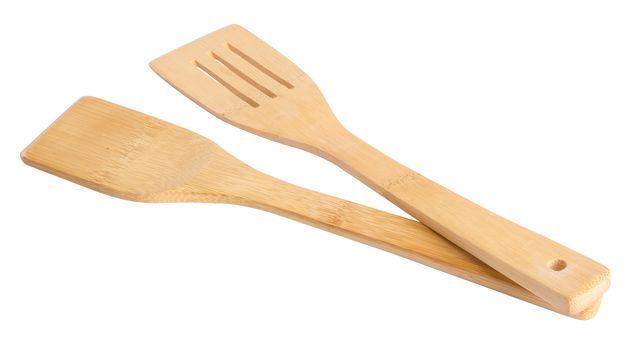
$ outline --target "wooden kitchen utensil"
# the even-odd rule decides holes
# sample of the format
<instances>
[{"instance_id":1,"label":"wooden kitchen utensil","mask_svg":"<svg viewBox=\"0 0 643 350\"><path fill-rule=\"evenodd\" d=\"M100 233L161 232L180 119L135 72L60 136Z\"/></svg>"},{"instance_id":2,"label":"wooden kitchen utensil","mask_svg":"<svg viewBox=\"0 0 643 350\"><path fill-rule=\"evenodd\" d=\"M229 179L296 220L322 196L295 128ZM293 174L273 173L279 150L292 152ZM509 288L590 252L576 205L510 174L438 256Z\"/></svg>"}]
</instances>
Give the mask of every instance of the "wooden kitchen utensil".
<instances>
[{"instance_id":1,"label":"wooden kitchen utensil","mask_svg":"<svg viewBox=\"0 0 643 350\"><path fill-rule=\"evenodd\" d=\"M258 38L238 25L231 25L201 38L154 60L150 65L161 77L188 97L219 118L241 128L267 138L317 154L338 165L429 227L511 279L553 305L564 313L575 314L589 307L607 290L610 280L609 270L600 264L547 238L500 217L413 171L378 151L349 132L339 123L314 82L292 62Z\"/></svg>"},{"instance_id":2,"label":"wooden kitchen utensil","mask_svg":"<svg viewBox=\"0 0 643 350\"><path fill-rule=\"evenodd\" d=\"M241 162L207 139L189 131L147 115L93 97L84 97L74 104L21 153L24 163L111 196L142 202L202 202L239 204L272 212L399 255L549 309L560 311L491 268L418 222L289 184L260 172ZM591 318L597 312L600 300L583 311L569 316L581 319Z\"/></svg>"}]
</instances>

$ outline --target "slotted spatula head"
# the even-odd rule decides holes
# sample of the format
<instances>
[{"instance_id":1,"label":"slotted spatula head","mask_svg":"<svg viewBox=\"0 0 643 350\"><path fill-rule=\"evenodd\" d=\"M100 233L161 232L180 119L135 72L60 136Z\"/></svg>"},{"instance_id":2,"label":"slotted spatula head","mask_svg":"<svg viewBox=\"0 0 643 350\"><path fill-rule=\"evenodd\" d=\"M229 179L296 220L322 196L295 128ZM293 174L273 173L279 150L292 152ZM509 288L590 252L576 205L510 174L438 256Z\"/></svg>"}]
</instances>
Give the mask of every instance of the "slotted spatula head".
<instances>
[{"instance_id":1,"label":"slotted spatula head","mask_svg":"<svg viewBox=\"0 0 643 350\"><path fill-rule=\"evenodd\" d=\"M170 84L198 104L213 114L229 123L246 130L277 141L301 147L311 137L321 136L323 131L335 131L339 124L314 81L293 63L266 43L239 25L230 25L194 41L159 58L150 63L151 68Z\"/></svg>"},{"instance_id":2,"label":"slotted spatula head","mask_svg":"<svg viewBox=\"0 0 643 350\"><path fill-rule=\"evenodd\" d=\"M21 157L27 164L103 193L125 199L149 202L199 200L191 197L189 186L206 173L212 195L225 194L226 188L235 189L231 183L243 172L249 168L211 141L195 133L166 122L106 101L91 97L84 97L73 105L22 152Z\"/></svg>"}]
</instances>

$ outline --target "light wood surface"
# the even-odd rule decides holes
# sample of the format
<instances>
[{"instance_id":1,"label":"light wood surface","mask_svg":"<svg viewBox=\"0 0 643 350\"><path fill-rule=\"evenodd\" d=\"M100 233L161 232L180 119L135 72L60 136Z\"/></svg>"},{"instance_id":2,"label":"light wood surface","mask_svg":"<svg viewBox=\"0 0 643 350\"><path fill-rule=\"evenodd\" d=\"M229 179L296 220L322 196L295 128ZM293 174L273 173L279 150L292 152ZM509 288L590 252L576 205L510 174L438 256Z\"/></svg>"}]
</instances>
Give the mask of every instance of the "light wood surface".
<instances>
[{"instance_id":1,"label":"light wood surface","mask_svg":"<svg viewBox=\"0 0 643 350\"><path fill-rule=\"evenodd\" d=\"M202 202L239 204L272 212L396 254L540 306L562 312L518 285L420 223L371 208L292 185L262 173L241 162L207 139L189 131L152 117L93 97L84 97L73 105L22 152L21 157L27 164L103 193L124 199L146 202ZM586 319L593 317L597 311L600 300L577 314L562 313L575 318Z\"/></svg>"},{"instance_id":2,"label":"light wood surface","mask_svg":"<svg viewBox=\"0 0 643 350\"><path fill-rule=\"evenodd\" d=\"M314 153L335 163L429 227L563 312L567 314L577 314L595 304L610 285L609 269L570 249L501 217L483 208L413 171L378 151L350 133L338 121L313 81L292 62L258 38L238 25L231 25L201 38L155 60L149 65L164 79L188 97L222 120L264 137Z\"/></svg>"}]
</instances>

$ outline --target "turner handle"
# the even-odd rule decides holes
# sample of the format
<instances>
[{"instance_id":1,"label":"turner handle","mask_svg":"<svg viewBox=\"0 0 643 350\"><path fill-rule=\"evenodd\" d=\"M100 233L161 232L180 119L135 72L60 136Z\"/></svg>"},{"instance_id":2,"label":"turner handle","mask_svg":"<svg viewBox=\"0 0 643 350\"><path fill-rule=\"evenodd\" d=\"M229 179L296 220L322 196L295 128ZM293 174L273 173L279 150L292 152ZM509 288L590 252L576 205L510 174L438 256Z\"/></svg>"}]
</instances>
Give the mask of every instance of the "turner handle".
<instances>
[{"instance_id":1,"label":"turner handle","mask_svg":"<svg viewBox=\"0 0 643 350\"><path fill-rule=\"evenodd\" d=\"M593 317L597 311L600 300L581 312L571 314L552 305L525 289L458 247L421 223L355 203L290 184L247 167L241 172L237 172L234 183L226 186L227 189L234 188L225 201L268 211L351 239L398 255L537 305L579 319L587 319ZM201 181L200 192L220 193L221 189L208 188L208 183L216 183L214 175L212 181ZM219 198L206 196L204 201L212 200L219 203Z\"/></svg>"},{"instance_id":2,"label":"turner handle","mask_svg":"<svg viewBox=\"0 0 643 350\"><path fill-rule=\"evenodd\" d=\"M323 140L318 146L318 152L385 197L399 207L461 248L467 251L509 278L566 313L575 314L586 308L599 299L609 285L609 270L600 264L543 236L531 231L493 213L413 171L380 152L344 129L340 129L334 138Z\"/></svg>"}]
</instances>

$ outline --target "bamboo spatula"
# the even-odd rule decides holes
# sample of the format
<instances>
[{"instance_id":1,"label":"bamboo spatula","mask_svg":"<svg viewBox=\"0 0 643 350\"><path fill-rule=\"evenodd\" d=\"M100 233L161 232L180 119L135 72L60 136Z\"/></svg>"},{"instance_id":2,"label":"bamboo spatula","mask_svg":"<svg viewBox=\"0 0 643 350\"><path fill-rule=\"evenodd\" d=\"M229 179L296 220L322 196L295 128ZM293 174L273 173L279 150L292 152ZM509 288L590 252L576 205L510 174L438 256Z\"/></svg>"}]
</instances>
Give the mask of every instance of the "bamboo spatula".
<instances>
[{"instance_id":1,"label":"bamboo spatula","mask_svg":"<svg viewBox=\"0 0 643 350\"><path fill-rule=\"evenodd\" d=\"M207 139L189 131L135 111L96 98L84 97L73 105L22 152L21 157L27 164L111 196L143 202L202 202L239 204L269 211L355 240L399 255L538 305L558 311L549 304L500 274L418 222L289 184L259 172L238 160ZM569 316L581 319L592 318L600 306L598 301L581 313Z\"/></svg>"},{"instance_id":2,"label":"bamboo spatula","mask_svg":"<svg viewBox=\"0 0 643 350\"><path fill-rule=\"evenodd\" d=\"M154 60L150 65L161 77L188 97L216 116L236 126L264 137L317 154L336 164L425 224L506 276L566 313L575 314L593 304L608 288L610 279L609 270L600 264L547 238L500 217L413 171L385 155L350 133L339 123L314 82L292 62L258 38L238 25L231 25L201 38Z\"/></svg>"}]
</instances>

